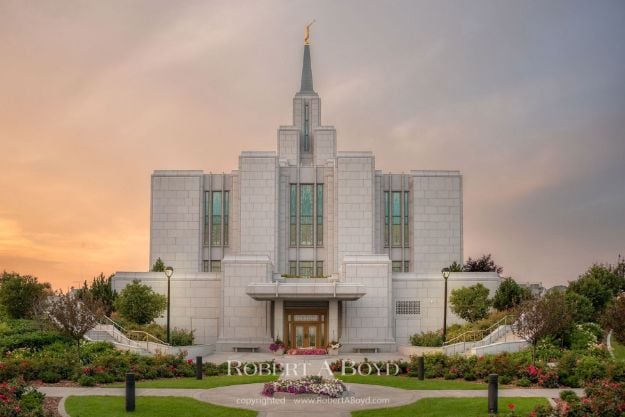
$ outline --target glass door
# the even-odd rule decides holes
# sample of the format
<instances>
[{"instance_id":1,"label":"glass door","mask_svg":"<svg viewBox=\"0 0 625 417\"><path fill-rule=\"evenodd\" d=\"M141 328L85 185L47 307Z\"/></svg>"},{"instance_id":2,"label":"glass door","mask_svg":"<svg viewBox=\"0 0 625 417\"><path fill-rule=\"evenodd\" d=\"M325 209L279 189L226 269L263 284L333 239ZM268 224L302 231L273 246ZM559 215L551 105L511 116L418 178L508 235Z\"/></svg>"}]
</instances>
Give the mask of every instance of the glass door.
<instances>
[{"instance_id":1,"label":"glass door","mask_svg":"<svg viewBox=\"0 0 625 417\"><path fill-rule=\"evenodd\" d=\"M295 325L294 328L295 328L294 332L295 334L294 336L295 344L297 348L301 348L305 347L304 345L305 341L304 328L306 326L300 325Z\"/></svg>"}]
</instances>

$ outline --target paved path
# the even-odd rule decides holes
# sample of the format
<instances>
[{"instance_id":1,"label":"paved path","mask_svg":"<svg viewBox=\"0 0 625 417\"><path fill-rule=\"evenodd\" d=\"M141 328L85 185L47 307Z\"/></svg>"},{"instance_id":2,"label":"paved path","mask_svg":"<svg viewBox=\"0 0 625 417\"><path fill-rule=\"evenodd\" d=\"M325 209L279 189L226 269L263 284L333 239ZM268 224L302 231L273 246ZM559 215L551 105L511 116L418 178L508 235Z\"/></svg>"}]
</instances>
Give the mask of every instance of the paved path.
<instances>
[{"instance_id":1,"label":"paved path","mask_svg":"<svg viewBox=\"0 0 625 417\"><path fill-rule=\"evenodd\" d=\"M343 399L313 398L267 398L260 394L263 384L246 384L208 389L137 389L137 396L173 396L194 398L198 400L225 406L259 411L259 417L349 417L352 410L386 407L393 407L412 403L422 398L443 397L487 397L487 390L408 390L374 385L358 384L348 384L349 395ZM40 387L39 390L49 396L66 398L71 395L78 396L95 395L124 396L124 388L89 388L67 387ZM561 390L557 389L499 389L500 397L533 397L556 398ZM59 406L62 415L66 416L63 399ZM583 390L577 389L578 395L583 395Z\"/></svg>"}]
</instances>

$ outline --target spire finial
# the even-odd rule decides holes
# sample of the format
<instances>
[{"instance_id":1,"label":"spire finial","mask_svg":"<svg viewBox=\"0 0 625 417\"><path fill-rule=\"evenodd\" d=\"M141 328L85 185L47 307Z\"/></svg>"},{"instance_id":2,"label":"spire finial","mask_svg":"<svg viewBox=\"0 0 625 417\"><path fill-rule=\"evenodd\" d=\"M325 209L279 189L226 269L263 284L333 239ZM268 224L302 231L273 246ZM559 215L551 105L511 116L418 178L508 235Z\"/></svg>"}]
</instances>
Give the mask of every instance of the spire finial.
<instances>
[{"instance_id":1,"label":"spire finial","mask_svg":"<svg viewBox=\"0 0 625 417\"><path fill-rule=\"evenodd\" d=\"M310 28L315 22L315 20L312 21L312 22L305 26L305 32L304 43L305 45L309 45L310 43Z\"/></svg>"}]
</instances>

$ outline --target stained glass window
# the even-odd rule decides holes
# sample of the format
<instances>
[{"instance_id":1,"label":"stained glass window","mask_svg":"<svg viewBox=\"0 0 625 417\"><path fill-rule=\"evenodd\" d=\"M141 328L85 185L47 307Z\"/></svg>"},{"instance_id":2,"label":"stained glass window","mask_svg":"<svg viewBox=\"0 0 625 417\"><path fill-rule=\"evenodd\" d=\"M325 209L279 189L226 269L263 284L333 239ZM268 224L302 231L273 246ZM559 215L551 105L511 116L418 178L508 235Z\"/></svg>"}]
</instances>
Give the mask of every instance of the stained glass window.
<instances>
[{"instance_id":1,"label":"stained glass window","mask_svg":"<svg viewBox=\"0 0 625 417\"><path fill-rule=\"evenodd\" d=\"M299 271L299 275L305 277L309 277L314 275L313 266L313 262L311 261L300 261Z\"/></svg>"},{"instance_id":2,"label":"stained glass window","mask_svg":"<svg viewBox=\"0 0 625 417\"><path fill-rule=\"evenodd\" d=\"M390 205L389 196L389 192L385 190L384 195L384 246L387 247L389 246L389 203Z\"/></svg>"},{"instance_id":3,"label":"stained glass window","mask_svg":"<svg viewBox=\"0 0 625 417\"><path fill-rule=\"evenodd\" d=\"M313 186L310 184L300 184L300 246L313 246Z\"/></svg>"},{"instance_id":4,"label":"stained glass window","mask_svg":"<svg viewBox=\"0 0 625 417\"><path fill-rule=\"evenodd\" d=\"M405 247L409 247L409 243L410 239L409 234L409 192L405 191L404 194L404 245Z\"/></svg>"},{"instance_id":5,"label":"stained glass window","mask_svg":"<svg viewBox=\"0 0 625 417\"><path fill-rule=\"evenodd\" d=\"M290 246L297 246L297 184L291 184L290 187Z\"/></svg>"},{"instance_id":6,"label":"stained glass window","mask_svg":"<svg viewBox=\"0 0 625 417\"><path fill-rule=\"evenodd\" d=\"M213 246L217 246L221 245L221 214L222 196L221 192L213 192L212 195L212 230L211 243Z\"/></svg>"},{"instance_id":7,"label":"stained glass window","mask_svg":"<svg viewBox=\"0 0 625 417\"><path fill-rule=\"evenodd\" d=\"M324 276L323 267L323 261L317 261L316 264L316 276L320 277Z\"/></svg>"},{"instance_id":8,"label":"stained glass window","mask_svg":"<svg viewBox=\"0 0 625 417\"><path fill-rule=\"evenodd\" d=\"M224 191L223 214L223 226L224 230L223 237L224 243L223 241L224 246L227 246L229 242L228 236L229 234L229 191Z\"/></svg>"},{"instance_id":9,"label":"stained glass window","mask_svg":"<svg viewBox=\"0 0 625 417\"><path fill-rule=\"evenodd\" d=\"M316 207L316 212L317 218L316 229L317 245L322 247L323 243L323 188L323 184L317 184Z\"/></svg>"},{"instance_id":10,"label":"stained glass window","mask_svg":"<svg viewBox=\"0 0 625 417\"><path fill-rule=\"evenodd\" d=\"M392 246L402 246L401 233L401 193L393 191L392 194L392 231L391 229L392 237Z\"/></svg>"},{"instance_id":11,"label":"stained glass window","mask_svg":"<svg viewBox=\"0 0 625 417\"><path fill-rule=\"evenodd\" d=\"M209 246L210 242L210 224L209 226L210 220L210 192L205 190L204 195L204 244ZM204 272L208 272L207 270Z\"/></svg>"}]
</instances>

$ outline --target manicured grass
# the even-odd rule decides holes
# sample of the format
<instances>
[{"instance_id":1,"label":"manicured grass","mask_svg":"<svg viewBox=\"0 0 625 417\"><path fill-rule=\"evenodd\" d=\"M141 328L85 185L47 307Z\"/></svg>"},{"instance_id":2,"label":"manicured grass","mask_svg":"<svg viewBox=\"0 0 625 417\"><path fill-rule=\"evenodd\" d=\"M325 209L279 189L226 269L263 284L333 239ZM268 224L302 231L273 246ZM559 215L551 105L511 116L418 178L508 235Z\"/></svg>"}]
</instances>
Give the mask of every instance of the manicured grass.
<instances>
[{"instance_id":1,"label":"manicured grass","mask_svg":"<svg viewBox=\"0 0 625 417\"><path fill-rule=\"evenodd\" d=\"M347 383L354 383L378 385L411 390L441 390L448 389L471 390L480 390L487 389L487 384L460 380L426 379L422 381L412 377L397 376L375 375L368 376L364 375L347 375L343 376L335 373L335 377Z\"/></svg>"},{"instance_id":2,"label":"manicured grass","mask_svg":"<svg viewBox=\"0 0 625 417\"><path fill-rule=\"evenodd\" d=\"M615 359L620 360L625 360L625 346L616 340L616 338L612 334L611 343Z\"/></svg>"},{"instance_id":3,"label":"manicured grass","mask_svg":"<svg viewBox=\"0 0 625 417\"><path fill-rule=\"evenodd\" d=\"M355 411L351 413L353 417L456 417L465 417L487 416L487 398L426 398L405 406L372 410ZM505 415L509 412L508 404L515 404L515 415L526 416L537 404L547 405L548 401L544 398L505 398L499 398L499 415Z\"/></svg>"},{"instance_id":4,"label":"manicured grass","mask_svg":"<svg viewBox=\"0 0 625 417\"><path fill-rule=\"evenodd\" d=\"M160 417L253 417L258 414L254 411L224 407L202 402L191 398L177 397L136 397L136 411L125 413L125 401L124 397L102 396L69 396L65 403L66 410L71 417Z\"/></svg>"},{"instance_id":5,"label":"manicured grass","mask_svg":"<svg viewBox=\"0 0 625 417\"><path fill-rule=\"evenodd\" d=\"M214 388L224 386L268 382L277 380L278 376L266 375L254 375L248 376L244 375L240 376L236 375L230 376L225 375L223 376L205 376L201 381L194 378L169 378L150 380L141 380L136 383L136 388L170 388L191 389L195 388L202 389ZM110 387L123 387L125 384L111 384Z\"/></svg>"}]
</instances>

